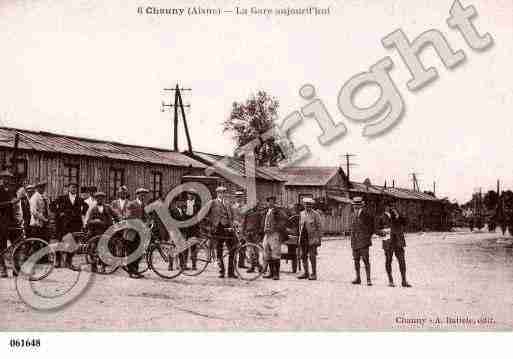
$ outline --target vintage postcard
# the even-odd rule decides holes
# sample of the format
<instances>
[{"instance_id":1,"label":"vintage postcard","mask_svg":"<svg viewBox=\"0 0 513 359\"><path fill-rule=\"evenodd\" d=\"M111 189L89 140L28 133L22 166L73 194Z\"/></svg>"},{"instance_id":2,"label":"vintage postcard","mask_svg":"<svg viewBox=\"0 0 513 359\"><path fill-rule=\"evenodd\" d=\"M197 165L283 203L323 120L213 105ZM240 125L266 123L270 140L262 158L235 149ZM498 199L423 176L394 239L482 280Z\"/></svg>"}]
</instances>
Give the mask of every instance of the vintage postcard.
<instances>
[{"instance_id":1,"label":"vintage postcard","mask_svg":"<svg viewBox=\"0 0 513 359\"><path fill-rule=\"evenodd\" d=\"M10 333L9 348L39 348L38 335L20 336L15 332L124 331L266 331L511 331L513 327L513 162L511 158L513 98L513 2L509 0L272 1L56 0L0 1L0 243L0 331Z\"/></svg>"}]
</instances>

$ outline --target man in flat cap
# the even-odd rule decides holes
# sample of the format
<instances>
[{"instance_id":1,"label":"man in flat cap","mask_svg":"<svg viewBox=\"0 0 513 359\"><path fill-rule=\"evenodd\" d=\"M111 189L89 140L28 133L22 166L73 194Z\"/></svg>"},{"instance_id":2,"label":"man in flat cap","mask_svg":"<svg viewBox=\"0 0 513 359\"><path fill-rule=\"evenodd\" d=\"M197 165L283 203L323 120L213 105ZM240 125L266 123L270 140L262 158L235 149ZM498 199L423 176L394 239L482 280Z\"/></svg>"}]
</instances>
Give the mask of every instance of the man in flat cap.
<instances>
[{"instance_id":1,"label":"man in flat cap","mask_svg":"<svg viewBox=\"0 0 513 359\"><path fill-rule=\"evenodd\" d=\"M145 201L146 196L149 192L149 190L142 188L138 188L135 193L136 196L135 200L129 202L127 206L127 219L138 219L145 223L147 222L148 218L145 212L146 200ZM140 237L138 232L134 230L127 230L125 237L125 245L126 256L130 256L133 252L137 250L140 244ZM139 279L144 277L139 271L139 265L142 258L141 256L127 265L128 271L131 278Z\"/></svg>"},{"instance_id":2,"label":"man in flat cap","mask_svg":"<svg viewBox=\"0 0 513 359\"><path fill-rule=\"evenodd\" d=\"M302 279L317 280L317 248L321 245L322 227L320 214L313 209L314 200L310 198L303 198L303 204L305 208L300 214L299 229L299 245L304 272L298 279ZM311 268L311 272L309 275L309 270L308 259L310 259Z\"/></svg>"},{"instance_id":3,"label":"man in flat cap","mask_svg":"<svg viewBox=\"0 0 513 359\"><path fill-rule=\"evenodd\" d=\"M217 256L219 267L219 278L225 278L225 266L223 256L224 243L229 251L228 264L228 278L236 278L234 264L235 261L233 248L235 245L235 240L232 232L230 231L233 217L232 215L231 208L225 197L226 187L221 186L216 189L217 197L211 201L211 205L209 213L209 218L213 228L213 234L215 241Z\"/></svg>"},{"instance_id":4,"label":"man in flat cap","mask_svg":"<svg viewBox=\"0 0 513 359\"><path fill-rule=\"evenodd\" d=\"M56 235L58 241L62 241L62 238L69 233L80 232L83 230L84 225L83 218L86 214L88 210L88 206L82 198L78 194L78 183L70 182L67 189L67 193L59 197L50 204L50 210L55 214L56 220ZM66 253L56 252L56 267L64 267L71 268L72 265L71 261L72 257L70 253Z\"/></svg>"},{"instance_id":5,"label":"man in flat cap","mask_svg":"<svg viewBox=\"0 0 513 359\"><path fill-rule=\"evenodd\" d=\"M389 287L395 287L392 272L392 264L393 256L395 255L398 262L402 280L402 287L411 287L406 278L406 273L405 250L406 245L404 233L404 228L407 223L406 218L401 215L397 209L393 200L389 200L385 205L385 209L381 224L383 228L388 228L390 238L382 242L385 255L385 267L389 281Z\"/></svg>"},{"instance_id":6,"label":"man in flat cap","mask_svg":"<svg viewBox=\"0 0 513 359\"><path fill-rule=\"evenodd\" d=\"M233 216L233 223L234 229L238 234L243 241L245 236L244 229L245 215L243 211L245 197L244 192L240 191L235 191L235 202L231 208ZM247 268L245 264L245 254L243 251L239 251L238 266L240 268Z\"/></svg>"},{"instance_id":7,"label":"man in flat cap","mask_svg":"<svg viewBox=\"0 0 513 359\"><path fill-rule=\"evenodd\" d=\"M352 214L351 246L353 255L356 278L352 282L352 284L361 284L360 265L360 259L364 263L368 287L372 285L371 276L371 271L369 255L369 248L372 244L371 238L374 232L374 217L365 206L365 203L361 197L355 197L352 202L353 209Z\"/></svg>"},{"instance_id":8,"label":"man in flat cap","mask_svg":"<svg viewBox=\"0 0 513 359\"><path fill-rule=\"evenodd\" d=\"M30 232L33 237L42 239L48 241L49 237L49 233L48 229L49 223L49 202L45 194L47 185L47 182L43 181L38 181L36 185L35 184L36 190L30 200L31 215L30 226Z\"/></svg>"},{"instance_id":9,"label":"man in flat cap","mask_svg":"<svg viewBox=\"0 0 513 359\"><path fill-rule=\"evenodd\" d=\"M263 241L264 255L264 259L266 264L269 269L269 273L263 277L265 278L279 280L281 255L281 245L279 224L280 220L278 211L276 207L276 197L274 196L267 197L268 207L264 220L264 237Z\"/></svg>"},{"instance_id":10,"label":"man in flat cap","mask_svg":"<svg viewBox=\"0 0 513 359\"><path fill-rule=\"evenodd\" d=\"M96 204L88 210L87 216L88 220L87 224L88 234L89 238L94 236L103 234L113 223L114 221L119 219L117 213L107 204L105 204L106 194L100 191L94 194ZM96 263L92 263L91 267L93 272L96 272L98 269Z\"/></svg>"}]
</instances>

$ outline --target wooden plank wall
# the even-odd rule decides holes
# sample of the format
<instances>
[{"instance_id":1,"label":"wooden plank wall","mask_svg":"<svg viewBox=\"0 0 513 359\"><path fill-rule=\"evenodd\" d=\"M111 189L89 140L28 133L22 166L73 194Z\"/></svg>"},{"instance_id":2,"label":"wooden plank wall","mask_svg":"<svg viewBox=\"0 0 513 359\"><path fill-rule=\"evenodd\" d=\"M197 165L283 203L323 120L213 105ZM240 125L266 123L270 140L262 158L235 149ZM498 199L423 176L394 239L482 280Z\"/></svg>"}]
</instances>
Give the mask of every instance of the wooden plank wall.
<instances>
[{"instance_id":1,"label":"wooden plank wall","mask_svg":"<svg viewBox=\"0 0 513 359\"><path fill-rule=\"evenodd\" d=\"M19 158L25 158L28 162L28 175L25 183L35 183L41 180L48 181L47 196L52 200L66 191L65 184L66 164L79 165L80 186L96 186L100 190L108 193L110 168L125 169L125 185L127 185L132 196L137 188L144 187L151 189L152 171L162 172L163 192L164 194L181 183L181 178L184 174L199 175L205 174L202 169L191 169L184 167L178 167L121 161L86 157L55 154L39 152L40 153L23 151L19 154ZM12 150L1 150L10 158Z\"/></svg>"}]
</instances>

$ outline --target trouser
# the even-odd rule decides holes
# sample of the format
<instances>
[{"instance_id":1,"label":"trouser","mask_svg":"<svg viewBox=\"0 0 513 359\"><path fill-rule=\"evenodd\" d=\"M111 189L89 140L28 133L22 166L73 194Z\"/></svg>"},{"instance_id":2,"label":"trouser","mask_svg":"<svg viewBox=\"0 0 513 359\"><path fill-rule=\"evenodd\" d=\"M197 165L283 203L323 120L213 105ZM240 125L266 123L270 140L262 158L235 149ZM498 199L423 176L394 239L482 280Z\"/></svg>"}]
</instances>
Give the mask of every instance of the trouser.
<instances>
[{"instance_id":1,"label":"trouser","mask_svg":"<svg viewBox=\"0 0 513 359\"><path fill-rule=\"evenodd\" d=\"M301 261L302 262L305 273L306 274L310 273L309 272L309 265L308 260L310 260L312 275L316 275L317 273L317 265L316 267L317 261L316 262L317 256L317 246L311 245L307 243L301 243L300 245Z\"/></svg>"},{"instance_id":2,"label":"trouser","mask_svg":"<svg viewBox=\"0 0 513 359\"><path fill-rule=\"evenodd\" d=\"M140 237L138 233L135 232L127 237L125 241L125 248L127 257L133 254L138 248L141 242ZM142 257L142 253L137 256L134 260L127 264L127 268L129 273L138 273L139 269L139 265Z\"/></svg>"},{"instance_id":3,"label":"trouser","mask_svg":"<svg viewBox=\"0 0 513 359\"><path fill-rule=\"evenodd\" d=\"M6 265L4 259L4 252L7 248L8 232L7 227L4 228L3 223L0 223L0 272L5 273L6 271ZM4 218L0 218L1 221Z\"/></svg>"},{"instance_id":4,"label":"trouser","mask_svg":"<svg viewBox=\"0 0 513 359\"><path fill-rule=\"evenodd\" d=\"M364 263L366 273L366 277L369 282L371 278L371 271L369 255L369 247L363 247L365 248L353 249L354 268L355 266L356 278L358 280L360 280L361 276L360 275L360 261L361 259Z\"/></svg>"},{"instance_id":5,"label":"trouser","mask_svg":"<svg viewBox=\"0 0 513 359\"><path fill-rule=\"evenodd\" d=\"M385 250L385 266L389 281L389 282L393 283L392 266L392 261L395 253L398 262L402 280L402 282L406 282L406 269L405 256L405 252L403 247L391 247Z\"/></svg>"},{"instance_id":6,"label":"trouser","mask_svg":"<svg viewBox=\"0 0 513 359\"><path fill-rule=\"evenodd\" d=\"M23 231L9 231L8 227L2 225L6 222L2 223L1 221L5 220L4 218L0 218L0 272L5 274L7 269L4 257L6 249L8 248L8 241L10 241L13 246L21 240L23 240ZM16 271L19 271L19 268L16 268ZM13 272L15 271L13 268Z\"/></svg>"},{"instance_id":7,"label":"trouser","mask_svg":"<svg viewBox=\"0 0 513 359\"><path fill-rule=\"evenodd\" d=\"M234 246L235 248L235 240L232 234L226 230L227 229L220 224L217 229L214 235L216 238L216 249L219 268L219 273L224 274L225 272L225 268L223 252L224 245L225 243L228 251L229 251L228 260L228 275L234 275L235 259Z\"/></svg>"},{"instance_id":8,"label":"trouser","mask_svg":"<svg viewBox=\"0 0 513 359\"><path fill-rule=\"evenodd\" d=\"M257 267L261 267L262 263L259 263L258 253L257 249L250 246L247 253L245 253L245 256L248 260L251 268L253 269ZM259 233L248 233L246 236L246 241L247 243L251 243L257 245L260 243L260 237Z\"/></svg>"},{"instance_id":9,"label":"trouser","mask_svg":"<svg viewBox=\"0 0 513 359\"><path fill-rule=\"evenodd\" d=\"M281 247L280 234L277 232L271 232L273 233L268 233L264 235L263 243L264 255L264 260L266 265L274 260L281 260Z\"/></svg>"}]
</instances>

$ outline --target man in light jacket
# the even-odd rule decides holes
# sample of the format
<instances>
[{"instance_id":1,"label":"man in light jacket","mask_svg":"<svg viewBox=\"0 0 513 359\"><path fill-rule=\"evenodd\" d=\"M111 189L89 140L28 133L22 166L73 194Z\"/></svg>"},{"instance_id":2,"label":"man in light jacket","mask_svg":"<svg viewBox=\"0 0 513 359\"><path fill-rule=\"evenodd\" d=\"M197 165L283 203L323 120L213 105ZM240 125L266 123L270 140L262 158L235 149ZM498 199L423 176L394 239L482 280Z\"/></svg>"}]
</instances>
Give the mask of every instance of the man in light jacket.
<instances>
[{"instance_id":1,"label":"man in light jacket","mask_svg":"<svg viewBox=\"0 0 513 359\"><path fill-rule=\"evenodd\" d=\"M46 188L47 182L39 182L36 186L36 191L31 198L30 201L31 218L30 225L31 229L30 229L32 237L39 238L44 240L48 240L49 235L48 231L49 219L49 202L45 195Z\"/></svg>"},{"instance_id":2,"label":"man in light jacket","mask_svg":"<svg viewBox=\"0 0 513 359\"><path fill-rule=\"evenodd\" d=\"M305 198L303 201L305 208L300 214L299 229L299 244L304 273L297 279L302 279L317 280L317 249L321 244L322 229L321 228L321 217L319 213L313 209L314 200L310 198ZM311 275L309 272L308 259L310 259L311 267Z\"/></svg>"}]
</instances>

